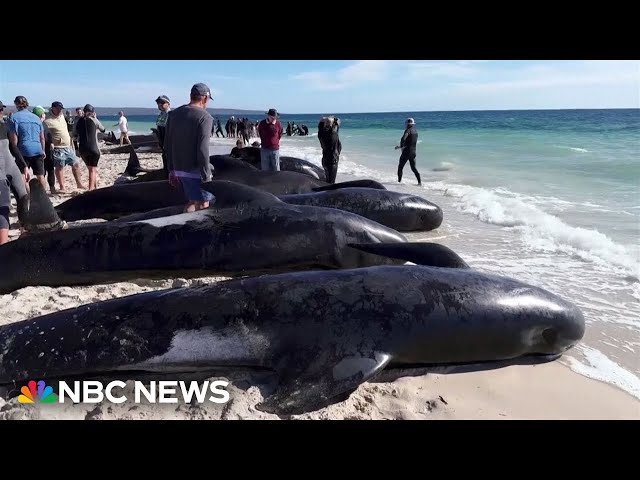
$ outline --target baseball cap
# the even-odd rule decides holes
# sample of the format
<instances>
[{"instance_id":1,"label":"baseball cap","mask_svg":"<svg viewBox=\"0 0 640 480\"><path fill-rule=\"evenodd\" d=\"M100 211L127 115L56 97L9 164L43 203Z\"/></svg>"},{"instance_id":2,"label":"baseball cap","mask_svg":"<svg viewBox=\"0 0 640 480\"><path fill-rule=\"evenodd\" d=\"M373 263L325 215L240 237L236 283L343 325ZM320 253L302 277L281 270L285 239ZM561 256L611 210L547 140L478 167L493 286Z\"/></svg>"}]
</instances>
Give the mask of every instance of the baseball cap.
<instances>
[{"instance_id":1,"label":"baseball cap","mask_svg":"<svg viewBox=\"0 0 640 480\"><path fill-rule=\"evenodd\" d=\"M62 103L58 101L53 101L51 105L51 108L59 108L64 109L64 107Z\"/></svg>"},{"instance_id":2,"label":"baseball cap","mask_svg":"<svg viewBox=\"0 0 640 480\"><path fill-rule=\"evenodd\" d=\"M39 117L45 113L45 111L43 107L38 105L33 108L32 113Z\"/></svg>"},{"instance_id":3,"label":"baseball cap","mask_svg":"<svg viewBox=\"0 0 640 480\"><path fill-rule=\"evenodd\" d=\"M202 83L197 83L192 86L191 91L191 95L194 95L207 96L212 99L213 99L209 88L206 84Z\"/></svg>"},{"instance_id":4,"label":"baseball cap","mask_svg":"<svg viewBox=\"0 0 640 480\"><path fill-rule=\"evenodd\" d=\"M83 109L85 113L90 113L95 111L94 107L92 105L88 104L86 104Z\"/></svg>"},{"instance_id":5,"label":"baseball cap","mask_svg":"<svg viewBox=\"0 0 640 480\"><path fill-rule=\"evenodd\" d=\"M409 125L414 125L415 123L414 119L412 118L407 118L406 123L411 124Z\"/></svg>"},{"instance_id":6,"label":"baseball cap","mask_svg":"<svg viewBox=\"0 0 640 480\"><path fill-rule=\"evenodd\" d=\"M165 95L161 95L157 97L155 101L158 102L166 103L170 103L170 99Z\"/></svg>"},{"instance_id":7,"label":"baseball cap","mask_svg":"<svg viewBox=\"0 0 640 480\"><path fill-rule=\"evenodd\" d=\"M0 108L6 108L6 105L2 103L4 102L0 101Z\"/></svg>"}]
</instances>

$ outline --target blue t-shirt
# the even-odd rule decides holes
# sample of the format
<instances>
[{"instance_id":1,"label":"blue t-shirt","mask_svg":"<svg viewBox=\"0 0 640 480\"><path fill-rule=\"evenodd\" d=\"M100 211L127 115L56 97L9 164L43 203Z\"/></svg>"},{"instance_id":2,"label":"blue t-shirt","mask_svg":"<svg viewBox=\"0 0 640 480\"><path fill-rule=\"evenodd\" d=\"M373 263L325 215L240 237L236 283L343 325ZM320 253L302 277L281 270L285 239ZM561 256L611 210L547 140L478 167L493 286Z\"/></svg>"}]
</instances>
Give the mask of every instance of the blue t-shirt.
<instances>
[{"instance_id":1,"label":"blue t-shirt","mask_svg":"<svg viewBox=\"0 0 640 480\"><path fill-rule=\"evenodd\" d=\"M40 135L43 130L42 121L34 114L26 110L23 110L13 113L7 124L9 131L17 134L18 138L18 148L24 157L33 157L43 154L42 145L40 141Z\"/></svg>"}]
</instances>

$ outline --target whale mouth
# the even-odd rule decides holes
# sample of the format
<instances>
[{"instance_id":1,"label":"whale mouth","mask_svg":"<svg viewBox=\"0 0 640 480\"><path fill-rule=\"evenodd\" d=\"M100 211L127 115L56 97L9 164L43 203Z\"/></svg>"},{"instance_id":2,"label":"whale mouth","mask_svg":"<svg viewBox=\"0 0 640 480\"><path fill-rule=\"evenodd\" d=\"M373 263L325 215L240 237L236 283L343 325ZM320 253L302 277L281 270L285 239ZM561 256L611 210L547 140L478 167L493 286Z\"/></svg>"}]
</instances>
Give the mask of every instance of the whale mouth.
<instances>
[{"instance_id":1,"label":"whale mouth","mask_svg":"<svg viewBox=\"0 0 640 480\"><path fill-rule=\"evenodd\" d=\"M553 362L561 357L563 353L531 353L511 359L467 362L445 363L432 363L418 364L414 363L408 364L391 362L380 375L393 375L401 374L397 378L400 376L419 376L431 373L443 374L460 373L467 373L494 370L516 365L535 365Z\"/></svg>"}]
</instances>

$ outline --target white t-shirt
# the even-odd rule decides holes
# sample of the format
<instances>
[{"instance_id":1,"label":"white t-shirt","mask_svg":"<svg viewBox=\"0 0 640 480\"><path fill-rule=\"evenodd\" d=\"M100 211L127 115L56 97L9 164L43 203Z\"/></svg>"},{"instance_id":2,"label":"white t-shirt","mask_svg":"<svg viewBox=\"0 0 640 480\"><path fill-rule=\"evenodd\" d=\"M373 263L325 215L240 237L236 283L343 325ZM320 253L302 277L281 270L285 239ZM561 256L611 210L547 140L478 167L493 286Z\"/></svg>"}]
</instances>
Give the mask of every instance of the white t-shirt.
<instances>
[{"instance_id":1,"label":"white t-shirt","mask_svg":"<svg viewBox=\"0 0 640 480\"><path fill-rule=\"evenodd\" d=\"M127 120L125 116L124 115L119 118L119 120L118 125L121 132L123 133L127 133L128 131L127 124Z\"/></svg>"}]
</instances>

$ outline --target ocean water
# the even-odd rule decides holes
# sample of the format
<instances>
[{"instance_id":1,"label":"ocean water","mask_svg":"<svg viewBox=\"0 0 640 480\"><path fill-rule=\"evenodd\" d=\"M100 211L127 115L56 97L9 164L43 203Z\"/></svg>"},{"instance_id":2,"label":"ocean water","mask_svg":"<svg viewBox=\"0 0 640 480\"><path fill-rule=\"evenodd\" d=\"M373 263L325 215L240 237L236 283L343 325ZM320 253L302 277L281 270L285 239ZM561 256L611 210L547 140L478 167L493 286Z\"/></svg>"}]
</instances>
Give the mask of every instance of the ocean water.
<instances>
[{"instance_id":1,"label":"ocean water","mask_svg":"<svg viewBox=\"0 0 640 480\"><path fill-rule=\"evenodd\" d=\"M337 182L355 177L377 179L393 190L416 193L442 206L445 220L439 230L408 235L411 239L437 241L452 248L475 269L510 276L547 289L579 305L588 323L584 341L560 360L579 373L615 385L640 398L640 109L612 110L507 111L340 114L342 151ZM319 115L282 115L281 122L305 123L311 132L309 137L283 137L280 154L300 157L320 164L321 152L316 135ZM413 116L419 135L417 162L424 186L419 187L409 165L405 166L402 185L398 183L396 174L399 152L394 149L403 134L403 121ZM148 133L156 117L129 117L130 128L137 133ZM233 147L233 140L212 138L212 146L218 151Z\"/></svg>"}]
</instances>

